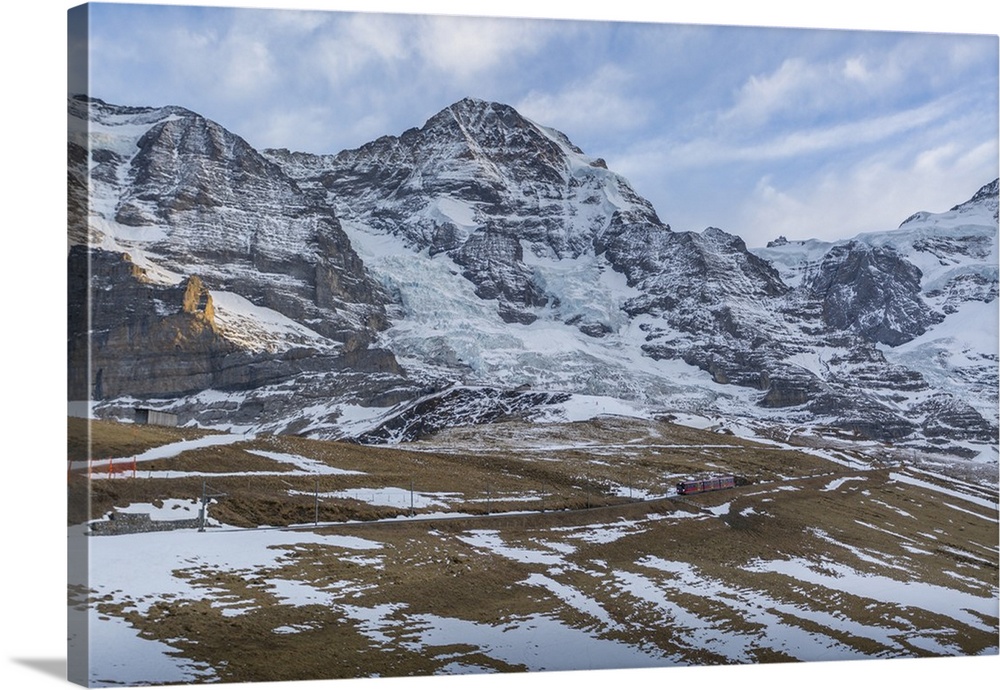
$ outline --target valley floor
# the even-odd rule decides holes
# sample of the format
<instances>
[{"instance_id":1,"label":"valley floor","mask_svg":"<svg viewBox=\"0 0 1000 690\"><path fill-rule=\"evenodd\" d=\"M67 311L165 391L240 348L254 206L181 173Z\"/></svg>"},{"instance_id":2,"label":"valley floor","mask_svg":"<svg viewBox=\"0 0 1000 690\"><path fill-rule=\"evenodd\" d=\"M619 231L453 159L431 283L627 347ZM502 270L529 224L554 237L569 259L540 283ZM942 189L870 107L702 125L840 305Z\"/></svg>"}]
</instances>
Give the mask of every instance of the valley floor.
<instances>
[{"instance_id":1,"label":"valley floor","mask_svg":"<svg viewBox=\"0 0 1000 690\"><path fill-rule=\"evenodd\" d=\"M513 424L454 431L426 442L391 448L370 448L281 437L237 437L94 423L93 452L117 459L119 474L107 476L108 462L82 462L70 470L70 496L90 488L91 512L70 522L70 546L90 562L89 575L71 588L71 616L89 624L72 641L93 685L245 681L946 656L996 655L1000 616L996 485L963 481L911 465L882 462L872 452L812 451L655 422L606 418L573 425L523 427ZM201 491L213 494L206 527L117 534L107 526L129 512L149 514L151 523L197 518ZM701 473L734 473L749 483L728 490L680 498L672 488L678 478Z\"/></svg>"}]
</instances>

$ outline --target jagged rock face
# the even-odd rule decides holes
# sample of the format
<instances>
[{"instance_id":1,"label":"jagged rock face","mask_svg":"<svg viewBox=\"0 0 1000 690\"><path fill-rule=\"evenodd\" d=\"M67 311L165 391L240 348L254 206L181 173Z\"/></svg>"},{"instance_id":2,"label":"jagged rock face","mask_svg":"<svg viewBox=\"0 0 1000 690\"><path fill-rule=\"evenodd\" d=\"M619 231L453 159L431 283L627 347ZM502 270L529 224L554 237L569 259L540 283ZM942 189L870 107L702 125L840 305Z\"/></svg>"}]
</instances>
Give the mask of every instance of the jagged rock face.
<instances>
[{"instance_id":1,"label":"jagged rock face","mask_svg":"<svg viewBox=\"0 0 1000 690\"><path fill-rule=\"evenodd\" d=\"M965 273L953 277L942 287L927 292L926 297L940 303L941 311L945 314L952 314L957 313L963 303L974 302L991 303L998 297L998 282L995 278L981 274Z\"/></svg>"},{"instance_id":2,"label":"jagged rock face","mask_svg":"<svg viewBox=\"0 0 1000 690\"><path fill-rule=\"evenodd\" d=\"M449 425L487 421L509 415L531 418L533 410L575 394L620 398L660 409L706 412L724 410L781 423L819 421L874 438L909 442L933 436L953 450L959 441L996 443L996 415L975 399L996 395L996 349L962 349L968 363L941 363L954 348L933 338L955 318L968 318L969 304L995 304L997 294L996 183L946 214L917 214L892 233L833 244L783 240L750 252L740 238L713 227L699 233L672 231L625 180L576 148L563 134L525 119L508 106L466 98L433 116L424 125L333 156L257 150L224 128L181 108L124 108L93 101L71 100L71 113L89 119L89 130L70 141L70 192L71 238L86 234L97 259L92 280L113 286L96 303L102 325L94 340L101 380L81 383L105 397L104 410L116 410L134 395L183 395L172 407L186 419L381 443L413 438ZM961 391L946 390L952 373L962 382ZM161 345L179 341L181 358ZM230 391L224 396L201 395L207 389ZM70 362L82 359L71 344Z\"/></svg>"},{"instance_id":3,"label":"jagged rock face","mask_svg":"<svg viewBox=\"0 0 1000 690\"><path fill-rule=\"evenodd\" d=\"M277 310L299 321L310 321L312 329L341 342L373 339L375 332L388 326L384 308L387 297L366 273L332 210L315 206L296 184L242 139L205 118L181 108L140 109L115 107L101 102L72 99L71 114L89 118L88 146L94 199L104 228L117 223L116 239L129 238L161 268L183 275L197 273L214 289L237 292L258 305Z\"/></svg>"},{"instance_id":4,"label":"jagged rock face","mask_svg":"<svg viewBox=\"0 0 1000 690\"><path fill-rule=\"evenodd\" d=\"M967 302L989 303L996 299L1000 282L995 257L996 242L994 238L981 232L967 233L963 230L959 232L919 238L912 243L913 250L931 259L944 274L928 285L923 296L943 314L954 314ZM963 205L952 209L961 211L972 207ZM982 207L988 211L991 205L985 203Z\"/></svg>"},{"instance_id":5,"label":"jagged rock face","mask_svg":"<svg viewBox=\"0 0 1000 690\"><path fill-rule=\"evenodd\" d=\"M163 221L183 225L183 212L195 210L204 212L224 206L247 207L261 196L274 198L290 206L289 210L301 212L301 201L279 171L240 138L198 115L178 113L174 118L157 122L138 139L138 151L131 161L129 172L130 182L127 193L123 195L117 211L117 221L132 225L152 225ZM256 239L242 228L235 239L224 236L215 237L217 250L223 251L238 242L248 243ZM300 208L291 205L298 201Z\"/></svg>"},{"instance_id":6,"label":"jagged rock face","mask_svg":"<svg viewBox=\"0 0 1000 690\"><path fill-rule=\"evenodd\" d=\"M236 352L236 348L219 336L214 324L214 310L209 293L196 276L177 286L159 286L150 283L143 270L132 263L128 255L76 247L70 250L69 267L71 297L70 314L88 312L79 305L89 303L90 323L70 322L69 361L78 363L89 355L92 372L90 397L97 400L125 395L167 394L178 395L213 387L221 360ZM87 387L86 368L70 367L79 379L71 382L71 392Z\"/></svg>"},{"instance_id":7,"label":"jagged rock face","mask_svg":"<svg viewBox=\"0 0 1000 690\"><path fill-rule=\"evenodd\" d=\"M496 231L488 230L481 234L474 235L452 254L453 261L465 269L462 274L476 286L475 293L484 300L498 299L499 305L498 313L505 322L532 323L537 317L521 308L545 306L548 300L539 287L533 283L531 271L524 264L521 244L515 236Z\"/></svg>"},{"instance_id":8,"label":"jagged rock face","mask_svg":"<svg viewBox=\"0 0 1000 690\"><path fill-rule=\"evenodd\" d=\"M331 209L317 206L278 168L241 139L215 123L182 108L129 108L84 98L69 100L70 282L70 391L73 399L124 400L147 397L174 398L208 390L251 391L310 375L317 391L330 388L346 368L385 376L385 381L355 387L355 396L385 397L388 388L406 390L405 377L392 354L369 344L388 325L386 293L368 274ZM212 412L191 405L194 417ZM253 405L247 404L245 422L251 421ZM89 308L92 324L81 319Z\"/></svg>"},{"instance_id":9,"label":"jagged rock face","mask_svg":"<svg viewBox=\"0 0 1000 690\"><path fill-rule=\"evenodd\" d=\"M87 241L88 193L86 175L88 157L86 149L78 144L68 141L67 160L67 211L68 239L70 244L83 244Z\"/></svg>"},{"instance_id":10,"label":"jagged rock face","mask_svg":"<svg viewBox=\"0 0 1000 690\"><path fill-rule=\"evenodd\" d=\"M913 408L924 435L941 443L946 439L958 441L988 437L995 432L979 413L969 405L948 395L936 395Z\"/></svg>"},{"instance_id":11,"label":"jagged rock face","mask_svg":"<svg viewBox=\"0 0 1000 690\"><path fill-rule=\"evenodd\" d=\"M170 230L167 243L152 246L173 264L201 266L204 273L213 277L221 290L236 286L242 294L257 294L264 306L279 306L284 313L298 300L297 319L319 318L317 307L335 313L341 304L375 305L379 299L378 287L365 277L363 267L331 211L310 206L307 197L275 166L250 147L246 142L204 118L193 114L157 123L138 140L138 153L131 159L128 176L129 183L117 209L116 220L127 225L166 225ZM369 316L372 327L385 326L381 315L374 311ZM282 275L282 286L259 279L270 274ZM319 329L336 338L336 326L320 323ZM184 258L174 256L177 247L185 250Z\"/></svg>"},{"instance_id":12,"label":"jagged rock face","mask_svg":"<svg viewBox=\"0 0 1000 690\"><path fill-rule=\"evenodd\" d=\"M800 320L818 346L842 350L824 361L824 381L836 395L815 397L807 406L818 415L840 415L847 427L874 436L881 428L889 439L900 439L912 434L933 440L932 446L955 448L964 440L995 443L997 438L996 407L998 380L996 337L996 299L998 288L997 181L982 187L970 200L940 214L921 212L909 217L896 231L870 233L837 243L779 241L755 252L781 269L782 277L796 286L785 296L787 316ZM853 424L842 412L862 397L852 391L873 393Z\"/></svg>"},{"instance_id":13,"label":"jagged rock face","mask_svg":"<svg viewBox=\"0 0 1000 690\"><path fill-rule=\"evenodd\" d=\"M674 233L657 225L628 223L600 238L611 265L628 277L630 285L638 287L642 294L624 306L631 315L646 314L666 315L672 323L690 332L730 330L733 320L727 315L735 304L777 297L788 291L777 273L769 264L748 252L742 240L715 228L706 229L703 233ZM714 321L704 319L707 309L723 303L725 307L713 315Z\"/></svg>"},{"instance_id":14,"label":"jagged rock face","mask_svg":"<svg viewBox=\"0 0 1000 690\"><path fill-rule=\"evenodd\" d=\"M334 389L351 379L346 398L356 403L395 404L415 392L392 353L378 348L361 348L350 351L295 347L274 358L270 353L247 351L221 335L212 295L198 276L191 276L177 285L157 285L125 254L74 246L69 252L70 300L69 347L71 399L91 399L129 416L132 400L146 398L182 398L195 395L195 401L179 404L175 409L185 419L208 423L221 418L229 424L251 425L273 414L292 417L296 407L307 401L328 400L339 392ZM237 406L226 400L217 408L211 400L197 402L198 393L208 390L235 392L247 402ZM288 396L271 393L255 401L253 393L275 387L279 391L288 388ZM294 432L298 429L279 426L274 430ZM88 360L92 377L88 382Z\"/></svg>"},{"instance_id":15,"label":"jagged rock face","mask_svg":"<svg viewBox=\"0 0 1000 690\"><path fill-rule=\"evenodd\" d=\"M741 239L714 228L701 233L674 233L624 179L608 171L603 161L588 158L561 134L528 121L507 106L466 99L438 113L423 126L396 137L384 137L354 151L323 157L277 151L266 152L304 187L322 194L341 216L377 232L398 235L414 249L448 256L475 287L476 296L497 302L498 315L507 323L532 324L541 315L563 319L591 338L602 338L617 330L612 320L566 308L565 296L551 289L532 266L543 260L572 260L589 255L610 271L621 273L634 296L616 305L630 318L653 316L643 350L654 357L680 359L711 372L717 381L757 386L783 354L772 339L785 336L780 326L771 324L762 331L758 317L760 301L776 298L788 290L772 267L748 251ZM668 330L685 334L665 342L656 335Z\"/></svg>"},{"instance_id":16,"label":"jagged rock face","mask_svg":"<svg viewBox=\"0 0 1000 690\"><path fill-rule=\"evenodd\" d=\"M940 322L943 317L930 309L921 298L921 272L917 267L904 260L890 248L869 246L856 241L833 248L825 257L818 273L807 287L812 297L822 302L824 319L832 328L853 330L871 341L892 346L900 345L924 333L929 325Z\"/></svg>"},{"instance_id":17,"label":"jagged rock face","mask_svg":"<svg viewBox=\"0 0 1000 690\"><path fill-rule=\"evenodd\" d=\"M709 373L716 382L751 387L765 392L760 404L769 407L792 407L806 404L822 388L815 377L786 364L785 359L807 347L806 338L790 325L781 310L782 298L789 290L771 265L748 251L742 240L713 227L701 233L662 233L648 227L631 225L611 242L607 255L634 281L642 294L625 302L624 308L632 317L654 317L643 325L646 336L643 351L657 360L680 359Z\"/></svg>"},{"instance_id":18,"label":"jagged rock face","mask_svg":"<svg viewBox=\"0 0 1000 690\"><path fill-rule=\"evenodd\" d=\"M436 114L422 128L409 130L398 137L383 137L361 148L317 161L321 182L336 203L339 196L350 209L345 218L355 215L370 217L374 227L404 234L413 245L423 248L432 245L440 227L451 217L454 225L469 232L492 230L537 244L560 256L576 256L589 248L590 238L580 227L597 232L608 207L624 206L654 222L657 217L648 202L638 197L625 180L608 172L605 166L587 157L559 132L533 124L508 106L467 98ZM579 223L567 218L566 203L578 205ZM377 215L372 207L380 200L391 200L393 205ZM609 198L609 192L623 196L617 204ZM586 214L587 206L599 207L597 214Z\"/></svg>"},{"instance_id":19,"label":"jagged rock face","mask_svg":"<svg viewBox=\"0 0 1000 690\"><path fill-rule=\"evenodd\" d=\"M538 257L573 258L594 250L595 239L609 224L611 216L617 213L662 227L650 204L637 195L625 179L608 171L603 161L588 158L561 133L532 123L507 106L467 98L436 114L421 129L410 129L398 137L383 137L362 147L333 156L310 156L282 151L266 152L305 188L319 191L343 220L361 222L374 230L399 236L411 249L450 256L483 299L498 299L498 312L505 322L531 323L537 318L532 309L549 302L524 261L522 246Z\"/></svg>"},{"instance_id":20,"label":"jagged rock face","mask_svg":"<svg viewBox=\"0 0 1000 690\"><path fill-rule=\"evenodd\" d=\"M420 439L454 425L454 420L461 419L467 424L482 424L530 416L543 406L565 402L572 396L565 394L483 388L466 388L456 387L420 399L395 412L376 427L353 438L357 443L372 444L395 443Z\"/></svg>"},{"instance_id":21,"label":"jagged rock face","mask_svg":"<svg viewBox=\"0 0 1000 690\"><path fill-rule=\"evenodd\" d=\"M979 190L967 201L957 205L950 209L953 212L975 211L981 209L991 213L995 223L1000 219L1000 203L1000 177L992 182L984 186Z\"/></svg>"},{"instance_id":22,"label":"jagged rock face","mask_svg":"<svg viewBox=\"0 0 1000 690\"><path fill-rule=\"evenodd\" d=\"M561 318L589 336L615 342L622 323L566 309L566 294L540 278L539 261L588 258L623 276L629 289L618 301L619 308L643 334L641 352L657 361L682 361L709 373L716 382L754 388L762 393L757 403L766 408L807 410L811 415L840 419L848 429L893 441L905 437L920 426L909 419L907 396L928 389L922 374L884 359L876 346L906 343L940 321L943 315L924 300L921 270L890 249L859 243L831 252L808 269L808 280L789 285L766 259L748 251L741 239L712 227L701 233L674 233L625 182L585 156L562 135L525 120L505 106L466 99L437 114L422 127L329 158L268 151L303 187L322 193L344 218L371 232L397 235L412 248L451 258L482 299L497 300L499 316L508 323L533 324L537 319ZM976 290L989 299L989 287L967 277L946 284L948 294Z\"/></svg>"}]
</instances>

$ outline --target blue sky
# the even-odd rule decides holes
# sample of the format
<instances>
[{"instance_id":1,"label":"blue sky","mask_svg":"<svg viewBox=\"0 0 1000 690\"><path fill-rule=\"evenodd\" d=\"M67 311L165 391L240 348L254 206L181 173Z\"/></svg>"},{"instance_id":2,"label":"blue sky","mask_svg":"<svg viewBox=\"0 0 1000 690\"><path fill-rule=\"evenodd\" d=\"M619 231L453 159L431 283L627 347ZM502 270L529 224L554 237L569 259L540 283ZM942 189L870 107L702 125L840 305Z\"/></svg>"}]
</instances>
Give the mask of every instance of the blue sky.
<instances>
[{"instance_id":1,"label":"blue sky","mask_svg":"<svg viewBox=\"0 0 1000 690\"><path fill-rule=\"evenodd\" d=\"M998 64L996 35L741 27L651 22L556 19L454 16L430 4L426 15L322 11L346 6L335 2L295 3L312 11L287 12L249 8L245 9L100 4L93 6L90 33L91 94L119 105L183 105L221 123L259 148L280 146L324 154L355 147L384 134L398 134L466 95L508 103L533 120L565 132L575 144L627 177L675 230L702 230L710 224L741 236L753 247L779 235L832 239L895 226L916 210L942 211L966 199L998 175ZM488 3L476 10L492 13Z\"/></svg>"}]
</instances>

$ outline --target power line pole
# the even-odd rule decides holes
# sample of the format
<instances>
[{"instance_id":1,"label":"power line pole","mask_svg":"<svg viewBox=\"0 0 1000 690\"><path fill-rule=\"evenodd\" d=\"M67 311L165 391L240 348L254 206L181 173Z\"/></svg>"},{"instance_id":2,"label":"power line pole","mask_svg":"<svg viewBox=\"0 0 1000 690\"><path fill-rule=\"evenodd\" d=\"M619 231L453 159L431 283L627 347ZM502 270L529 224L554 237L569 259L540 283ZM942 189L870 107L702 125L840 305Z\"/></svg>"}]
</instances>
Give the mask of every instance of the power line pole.
<instances>
[{"instance_id":1,"label":"power line pole","mask_svg":"<svg viewBox=\"0 0 1000 690\"><path fill-rule=\"evenodd\" d=\"M207 507L209 499L227 496L226 494L221 492L211 494L207 493L209 488L206 481L203 480L201 503L199 514L199 532L204 532L205 530L207 513Z\"/></svg>"}]
</instances>

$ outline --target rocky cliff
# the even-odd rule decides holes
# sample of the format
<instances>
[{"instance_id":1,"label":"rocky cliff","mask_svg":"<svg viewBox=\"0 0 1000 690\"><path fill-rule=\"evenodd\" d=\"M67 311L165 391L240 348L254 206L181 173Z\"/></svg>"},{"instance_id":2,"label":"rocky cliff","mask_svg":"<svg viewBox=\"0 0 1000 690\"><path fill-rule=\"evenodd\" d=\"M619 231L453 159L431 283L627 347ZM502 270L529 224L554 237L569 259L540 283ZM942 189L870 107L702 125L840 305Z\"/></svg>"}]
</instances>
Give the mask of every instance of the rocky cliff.
<instances>
[{"instance_id":1,"label":"rocky cliff","mask_svg":"<svg viewBox=\"0 0 1000 690\"><path fill-rule=\"evenodd\" d=\"M134 395L168 397L214 388L255 388L269 381L283 380L311 361L324 371L333 357L367 349L379 331L388 327L383 288L369 276L331 210L314 204L282 171L238 137L217 124L182 108L123 108L83 97L70 100L71 138L69 150L71 305L90 304L93 380L89 391L98 400ZM70 325L80 342L82 324ZM193 311L191 299L197 292L199 304ZM80 350L71 345L71 362Z\"/></svg>"},{"instance_id":2,"label":"rocky cliff","mask_svg":"<svg viewBox=\"0 0 1000 690\"><path fill-rule=\"evenodd\" d=\"M506 105L465 98L411 129L332 156L269 149L260 153L226 129L182 108L126 108L83 98L70 100L71 115L87 123L70 147L70 204L80 217L71 226L71 272L88 255L95 321L93 357L102 376L89 384L109 415L134 396L151 397L201 423L236 425L383 441L505 414L550 414L570 396L597 396L647 411L730 415L769 424L823 424L869 437L969 454L996 443L996 345L955 344L972 304L994 305L997 296L996 181L945 214L917 213L896 230L829 243L784 240L757 251L726 231L674 232L624 178L581 151L557 130L532 122ZM955 373L967 383L957 388L944 384Z\"/></svg>"}]
</instances>

